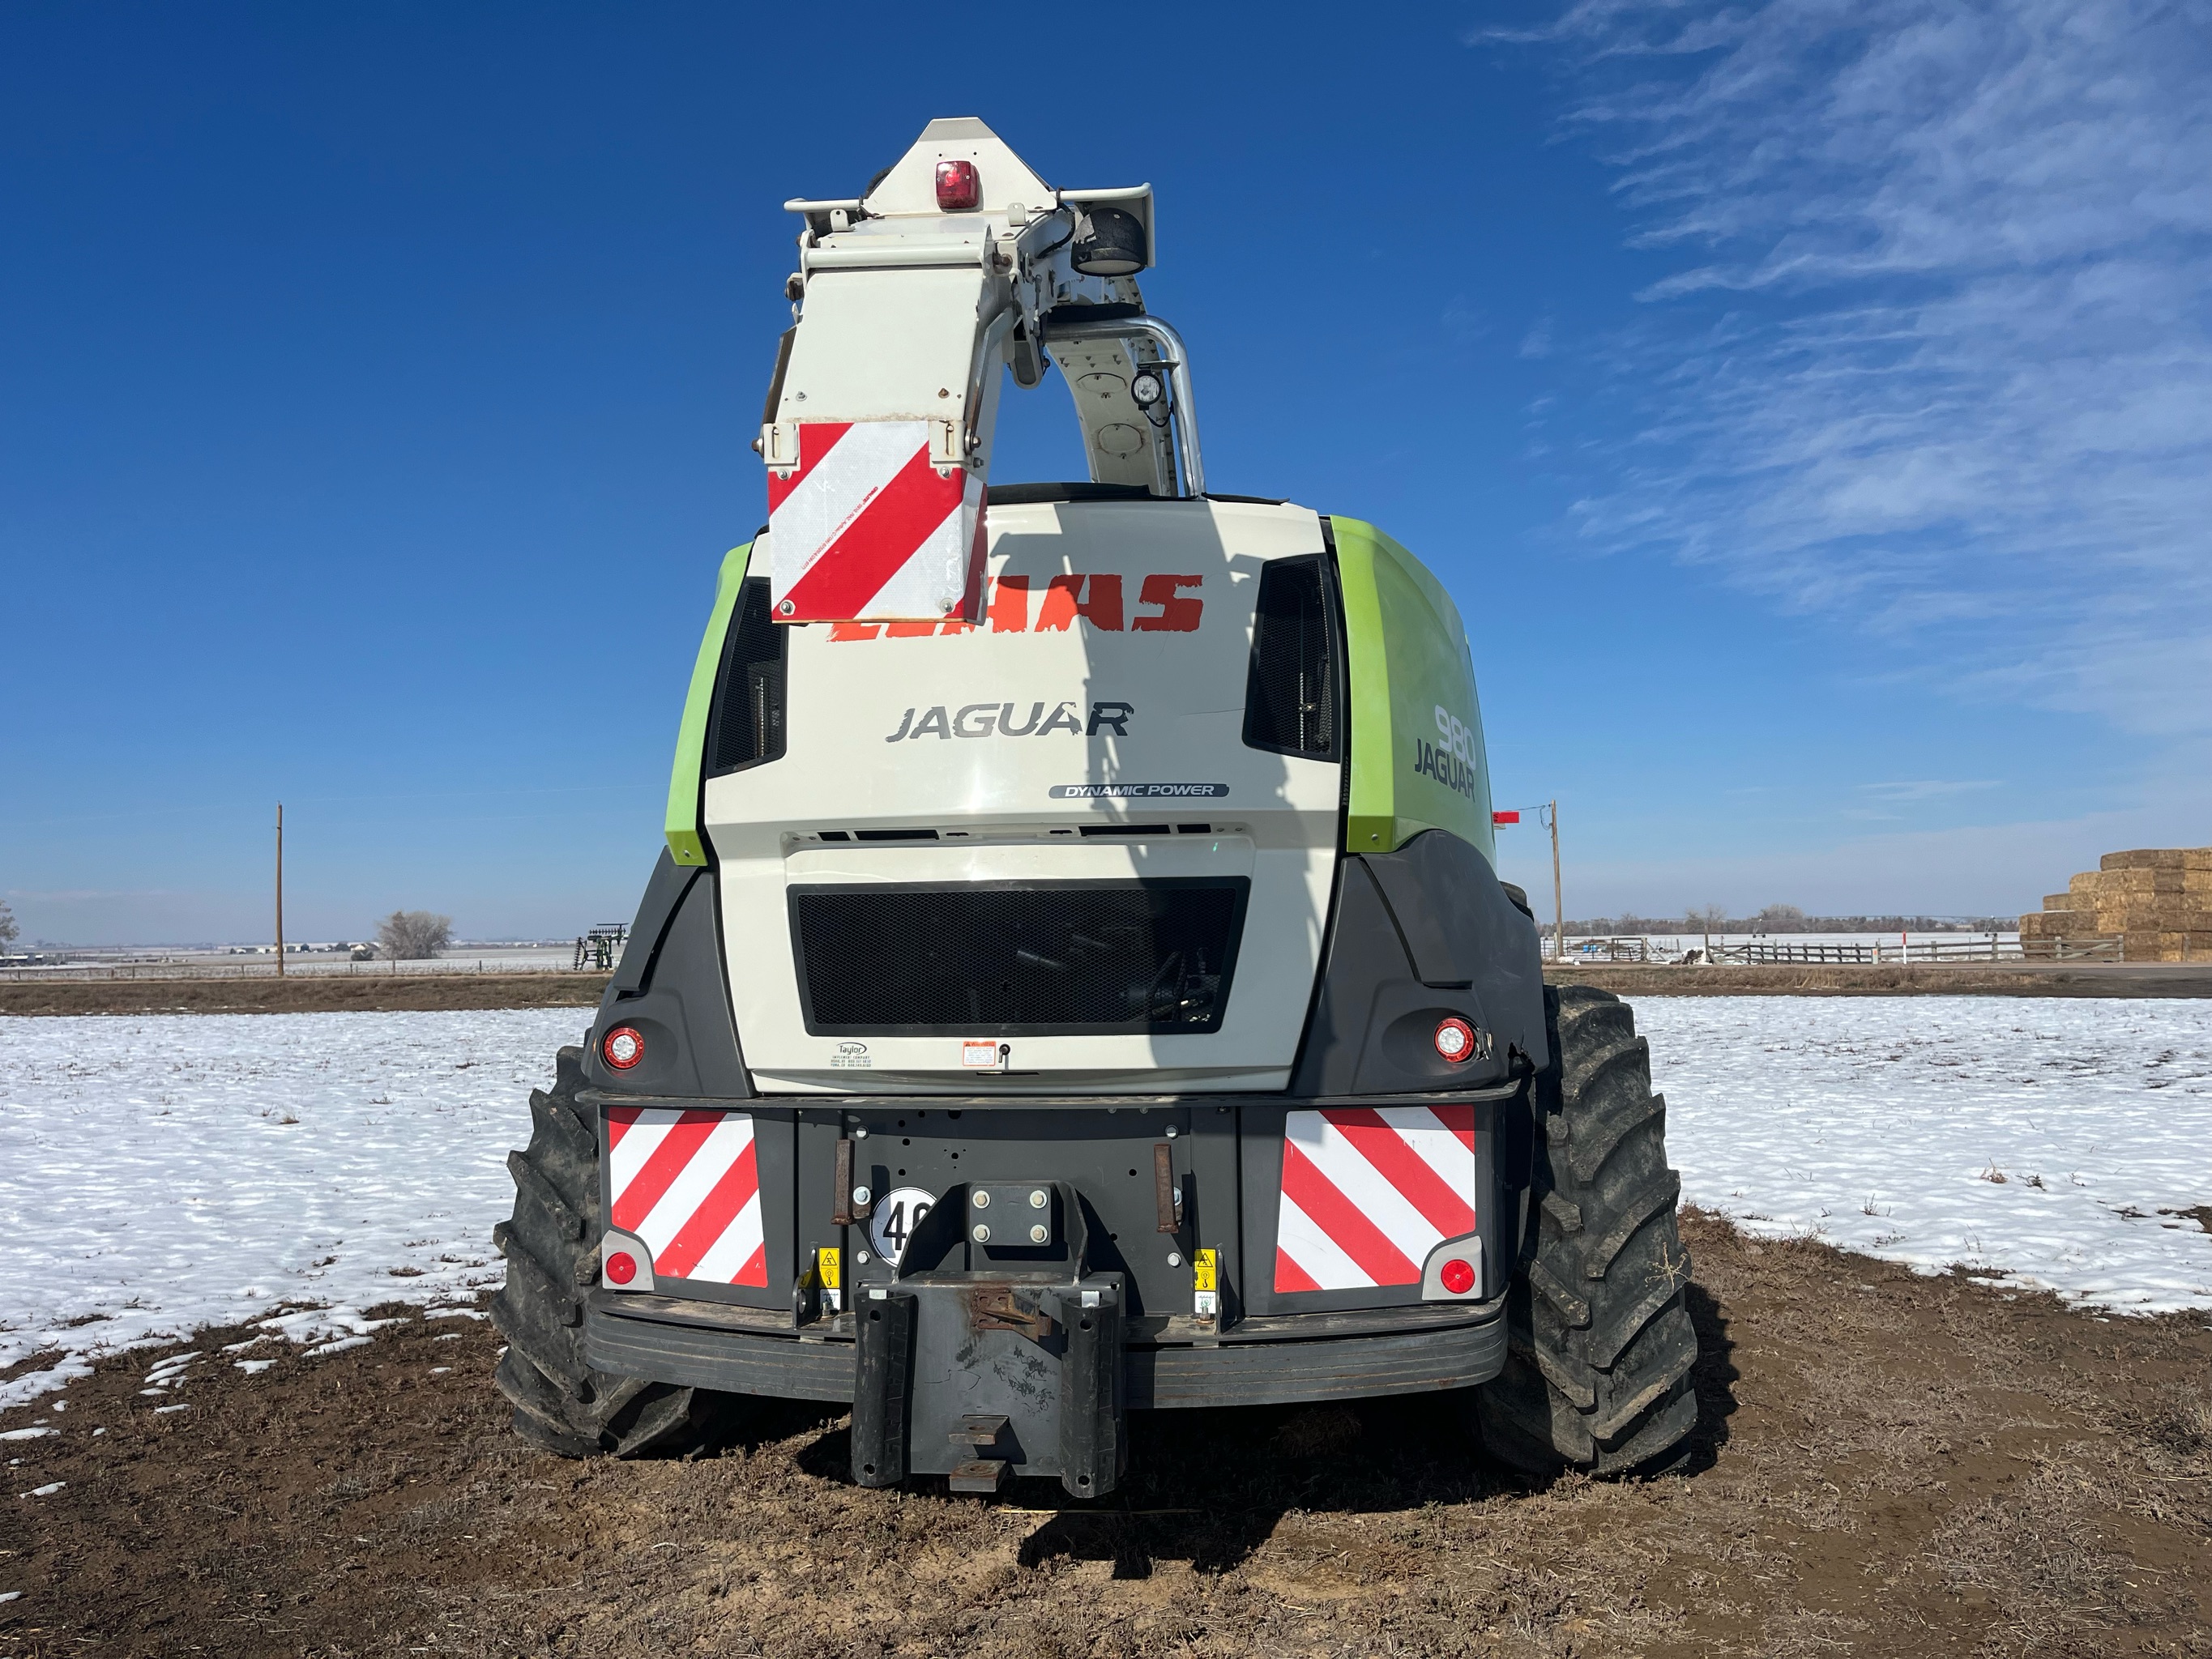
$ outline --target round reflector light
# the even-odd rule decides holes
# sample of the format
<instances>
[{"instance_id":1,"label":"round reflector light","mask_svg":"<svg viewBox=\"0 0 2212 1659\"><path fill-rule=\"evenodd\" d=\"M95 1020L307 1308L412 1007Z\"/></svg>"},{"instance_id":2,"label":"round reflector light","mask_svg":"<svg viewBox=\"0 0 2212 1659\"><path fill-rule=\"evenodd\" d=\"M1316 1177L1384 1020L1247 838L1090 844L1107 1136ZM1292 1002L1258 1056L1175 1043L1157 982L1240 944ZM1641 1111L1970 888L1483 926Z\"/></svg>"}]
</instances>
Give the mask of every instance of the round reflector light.
<instances>
[{"instance_id":1,"label":"round reflector light","mask_svg":"<svg viewBox=\"0 0 2212 1659\"><path fill-rule=\"evenodd\" d=\"M609 1066L618 1070L628 1070L638 1064L643 1056L645 1047L641 1034L633 1027L621 1026L610 1030L602 1041L603 1055Z\"/></svg>"},{"instance_id":2,"label":"round reflector light","mask_svg":"<svg viewBox=\"0 0 2212 1659\"><path fill-rule=\"evenodd\" d=\"M617 1285L629 1285L635 1278L638 1263L629 1252L617 1251L608 1256L605 1262L605 1275Z\"/></svg>"},{"instance_id":3,"label":"round reflector light","mask_svg":"<svg viewBox=\"0 0 2212 1659\"><path fill-rule=\"evenodd\" d=\"M1443 1265L1439 1275L1442 1285L1447 1292L1455 1295L1465 1294L1474 1287L1475 1275L1472 1265L1463 1259L1451 1258Z\"/></svg>"},{"instance_id":4,"label":"round reflector light","mask_svg":"<svg viewBox=\"0 0 2212 1659\"><path fill-rule=\"evenodd\" d=\"M1464 1020L1455 1017L1445 1018L1437 1028L1433 1040L1436 1051L1449 1062L1460 1063L1470 1057L1474 1050L1474 1029Z\"/></svg>"}]
</instances>

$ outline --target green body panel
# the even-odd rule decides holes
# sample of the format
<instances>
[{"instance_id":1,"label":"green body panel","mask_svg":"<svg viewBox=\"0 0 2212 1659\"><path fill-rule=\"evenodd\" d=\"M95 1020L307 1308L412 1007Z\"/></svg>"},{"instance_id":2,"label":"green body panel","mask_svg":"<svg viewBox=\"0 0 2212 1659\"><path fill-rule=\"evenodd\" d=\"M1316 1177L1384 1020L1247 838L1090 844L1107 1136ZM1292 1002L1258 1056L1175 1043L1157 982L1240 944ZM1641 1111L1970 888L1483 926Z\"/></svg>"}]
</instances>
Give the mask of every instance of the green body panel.
<instances>
[{"instance_id":1,"label":"green body panel","mask_svg":"<svg viewBox=\"0 0 2212 1659\"><path fill-rule=\"evenodd\" d=\"M1495 839L1490 783L1469 647L1456 606L1438 581L1409 551L1370 524L1332 516L1346 632L1352 763L1346 851L1393 851L1427 829L1443 829L1474 845L1495 868Z\"/></svg>"},{"instance_id":2,"label":"green body panel","mask_svg":"<svg viewBox=\"0 0 2212 1659\"><path fill-rule=\"evenodd\" d=\"M732 614L744 586L751 544L731 550L723 559L709 622L698 651L681 721L672 769L665 817L665 836L673 860L679 866L704 866L708 860L698 821L704 747L713 693Z\"/></svg>"}]
</instances>

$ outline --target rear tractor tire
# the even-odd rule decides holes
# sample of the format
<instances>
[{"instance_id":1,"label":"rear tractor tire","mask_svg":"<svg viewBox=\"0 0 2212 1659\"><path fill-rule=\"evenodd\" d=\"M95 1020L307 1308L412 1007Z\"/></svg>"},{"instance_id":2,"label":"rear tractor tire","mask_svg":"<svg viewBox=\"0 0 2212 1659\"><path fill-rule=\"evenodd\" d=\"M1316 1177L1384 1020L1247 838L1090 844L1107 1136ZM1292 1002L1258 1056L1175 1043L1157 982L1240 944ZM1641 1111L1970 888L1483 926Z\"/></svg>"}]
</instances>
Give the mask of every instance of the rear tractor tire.
<instances>
[{"instance_id":1,"label":"rear tractor tire","mask_svg":"<svg viewBox=\"0 0 2212 1659\"><path fill-rule=\"evenodd\" d=\"M1496 1459L1537 1479L1571 1469L1601 1475L1655 1472L1679 1462L1698 1411L1692 1378L1698 1343L1685 1301L1691 1266L1675 1222L1680 1182L1665 1159L1663 1100L1650 1092L1648 1043L1636 1035L1632 1010L1617 997L1587 987L1566 986L1544 991L1553 1061L1535 1079L1536 1132L1528 1234L1508 1301L1509 1354L1501 1375L1477 1392L1476 1413L1485 1445Z\"/></svg>"},{"instance_id":2,"label":"rear tractor tire","mask_svg":"<svg viewBox=\"0 0 2212 1659\"><path fill-rule=\"evenodd\" d=\"M513 1218L494 1228L494 1239L507 1263L506 1282L491 1304L492 1319L508 1342L494 1376L513 1408L513 1425L520 1437L542 1450L574 1458L609 1453L620 1457L696 1449L705 1443L731 1397L652 1381L608 1375L589 1368L582 1354L583 1299L598 1279L600 1233L597 1136L576 1097L582 1084L582 1050L571 1045L558 1051L556 1086L531 1094L532 1131L527 1149L509 1153L508 1164L517 1188Z\"/></svg>"}]
</instances>

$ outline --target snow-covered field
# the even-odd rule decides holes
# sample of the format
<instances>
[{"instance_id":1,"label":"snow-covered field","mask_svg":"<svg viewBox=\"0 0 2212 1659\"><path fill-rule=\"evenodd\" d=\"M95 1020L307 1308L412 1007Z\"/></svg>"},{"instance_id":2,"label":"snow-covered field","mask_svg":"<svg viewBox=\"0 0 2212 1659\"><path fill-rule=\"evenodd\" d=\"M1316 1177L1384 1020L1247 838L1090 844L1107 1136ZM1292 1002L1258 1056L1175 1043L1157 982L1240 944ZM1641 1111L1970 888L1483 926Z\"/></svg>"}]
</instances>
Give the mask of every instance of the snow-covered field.
<instances>
[{"instance_id":1,"label":"snow-covered field","mask_svg":"<svg viewBox=\"0 0 2212 1659\"><path fill-rule=\"evenodd\" d=\"M504 1154L527 1137L527 1091L549 1080L555 1048L580 1036L582 1010L0 1019L0 1211L11 1245L0 1258L0 1371L47 1356L0 1387L0 1407L20 1404L85 1371L92 1353L259 1317L276 1339L319 1345L362 1339L380 1302L461 1305L501 1278L488 1235L512 1200ZM2212 1205L2212 1004L2183 1001L1729 997L1645 1000L1637 1011L1669 1104L1669 1149L1689 1200L1731 1214L1755 1231L1801 1232L1919 1266L2003 1271L2102 1310L2212 1310L2212 1236L2172 1212Z\"/></svg>"},{"instance_id":2,"label":"snow-covered field","mask_svg":"<svg viewBox=\"0 0 2212 1659\"><path fill-rule=\"evenodd\" d=\"M1753 1232L1800 1233L1920 1267L2000 1271L2094 1308L2142 1312L2212 1309L2212 1236L2179 1212L2212 1206L2212 1004L2203 1001L1982 998L1650 997L1637 1004L1638 1025L1651 1043L1655 1085L1668 1097L1668 1152L1682 1175L1684 1200L1729 1215Z\"/></svg>"},{"instance_id":3,"label":"snow-covered field","mask_svg":"<svg viewBox=\"0 0 2212 1659\"><path fill-rule=\"evenodd\" d=\"M586 1010L516 1012L0 1018L0 1208L10 1243L0 1257L0 1372L36 1354L61 1358L0 1385L0 1407L17 1404L87 1370L89 1353L261 1316L283 1337L317 1344L361 1339L372 1326L361 1310L386 1301L467 1304L502 1275L489 1231L512 1204L505 1152L528 1138L528 1091L550 1081L555 1049L580 1038Z\"/></svg>"}]
</instances>

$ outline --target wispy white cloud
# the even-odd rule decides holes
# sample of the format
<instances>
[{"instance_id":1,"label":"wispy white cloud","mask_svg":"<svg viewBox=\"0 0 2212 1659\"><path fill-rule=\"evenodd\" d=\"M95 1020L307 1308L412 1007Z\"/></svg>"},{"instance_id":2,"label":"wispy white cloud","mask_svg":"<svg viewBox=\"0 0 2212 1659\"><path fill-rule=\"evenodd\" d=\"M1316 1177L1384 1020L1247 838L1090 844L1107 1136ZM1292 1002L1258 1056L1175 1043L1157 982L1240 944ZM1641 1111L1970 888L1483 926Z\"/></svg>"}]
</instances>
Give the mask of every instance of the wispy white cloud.
<instances>
[{"instance_id":1,"label":"wispy white cloud","mask_svg":"<svg viewBox=\"0 0 2212 1659\"><path fill-rule=\"evenodd\" d=\"M2212 730L2212 4L2032 0L1932 8L1903 0L1782 0L1754 8L1583 0L1547 29L1519 37L1569 54L1586 93L1572 118L1607 149L1643 245L1680 256L1680 269L1647 288L1648 321L1614 345L1609 372L1637 393L1646 418L1575 513L1582 533L1602 547L1658 546L1715 566L1793 608L1844 611L1894 643L1942 647L1947 678L1966 691L2093 714L2133 730L2175 737Z\"/></svg>"},{"instance_id":2,"label":"wispy white cloud","mask_svg":"<svg viewBox=\"0 0 2212 1659\"><path fill-rule=\"evenodd\" d=\"M1445 335L1456 344L1469 344L1481 338L1490 331L1490 323L1480 308L1462 295L1454 296L1443 312L1441 320Z\"/></svg>"},{"instance_id":3,"label":"wispy white cloud","mask_svg":"<svg viewBox=\"0 0 2212 1659\"><path fill-rule=\"evenodd\" d=\"M159 888L141 890L78 889L40 890L20 888L7 889L4 896L9 901L35 903L119 900L151 900L173 898L181 896L174 890Z\"/></svg>"},{"instance_id":4,"label":"wispy white cloud","mask_svg":"<svg viewBox=\"0 0 2212 1659\"><path fill-rule=\"evenodd\" d=\"M2001 787L1998 780L1918 780L1869 783L1859 786L1860 791L1885 802L1901 803L1934 799Z\"/></svg>"}]
</instances>

